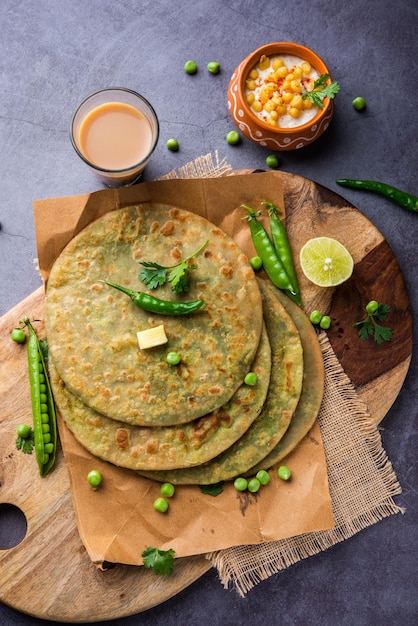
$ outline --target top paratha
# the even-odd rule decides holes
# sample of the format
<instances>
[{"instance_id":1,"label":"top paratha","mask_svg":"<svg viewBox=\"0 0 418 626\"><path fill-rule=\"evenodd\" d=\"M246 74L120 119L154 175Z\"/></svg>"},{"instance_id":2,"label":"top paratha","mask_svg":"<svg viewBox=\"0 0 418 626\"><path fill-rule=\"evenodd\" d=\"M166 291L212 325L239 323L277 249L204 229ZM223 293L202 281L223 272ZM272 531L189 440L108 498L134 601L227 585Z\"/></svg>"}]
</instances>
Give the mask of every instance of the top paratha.
<instances>
[{"instance_id":1,"label":"top paratha","mask_svg":"<svg viewBox=\"0 0 418 626\"><path fill-rule=\"evenodd\" d=\"M85 228L68 244L55 263L49 276L45 306L45 322L49 346L58 374L72 392L93 409L116 420L136 425L172 425L191 421L224 405L242 383L256 352L262 329L262 306L260 292L253 272L246 257L229 236L200 216L167 206L149 203L125 208L108 213ZM139 261L155 261L166 267L191 254L208 239L208 246L195 260L198 269L192 270L190 292L180 297L172 293L170 285L161 286L153 295L169 300L205 300L204 307L191 315L178 317L150 314L136 307L127 296L104 285L100 280L107 279L136 290L148 291L138 279ZM169 343L146 351L138 349L136 331L164 323ZM164 361L167 350L177 351L182 357L181 364L175 368Z\"/></svg>"}]
</instances>

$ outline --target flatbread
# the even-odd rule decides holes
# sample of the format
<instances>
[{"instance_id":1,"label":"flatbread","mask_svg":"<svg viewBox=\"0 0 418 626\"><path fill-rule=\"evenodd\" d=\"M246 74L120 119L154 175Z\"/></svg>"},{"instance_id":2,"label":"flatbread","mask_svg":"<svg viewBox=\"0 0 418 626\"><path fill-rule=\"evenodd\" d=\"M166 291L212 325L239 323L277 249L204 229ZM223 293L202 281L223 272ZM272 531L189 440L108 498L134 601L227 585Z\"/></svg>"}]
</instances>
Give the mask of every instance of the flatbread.
<instances>
[{"instance_id":1,"label":"flatbread","mask_svg":"<svg viewBox=\"0 0 418 626\"><path fill-rule=\"evenodd\" d=\"M258 384L253 387L242 384L228 403L210 414L183 425L160 427L145 427L128 425L106 417L98 413L86 405L72 393L60 378L55 366L54 360L50 358L49 370L51 386L59 413L80 444L96 456L115 465L133 470L146 469L165 469L187 467L206 462L233 444L251 425L260 413L266 398L270 381L271 361L271 352L267 332L263 330L260 343L252 367L258 378Z\"/></svg>"},{"instance_id":2,"label":"flatbread","mask_svg":"<svg viewBox=\"0 0 418 626\"><path fill-rule=\"evenodd\" d=\"M175 484L212 484L234 478L244 473L274 448L287 431L301 394L304 367L303 366L304 359L302 345L298 330L283 306L268 287L266 281L259 281L263 298L263 313L272 351L272 365L270 385L266 400L260 415L240 439L220 455L205 464L185 469L159 472L139 472L145 477L159 481Z\"/></svg>"},{"instance_id":3,"label":"flatbread","mask_svg":"<svg viewBox=\"0 0 418 626\"><path fill-rule=\"evenodd\" d=\"M266 282L267 287L283 305L291 316L299 331L302 343L304 355L304 370L302 390L299 402L289 427L283 437L272 450L257 464L249 469L247 475L253 475L261 469L268 469L276 465L286 457L302 440L309 432L317 418L322 402L324 387L325 373L322 353L316 332L309 319L301 309L282 292Z\"/></svg>"},{"instance_id":4,"label":"flatbread","mask_svg":"<svg viewBox=\"0 0 418 626\"><path fill-rule=\"evenodd\" d=\"M95 221L74 237L55 262L48 280L45 307L45 322L50 352L57 372L70 391L91 408L113 419L133 425L164 426L190 422L226 404L239 387L253 360L259 343L262 327L262 307L260 291L247 258L229 236L207 220L190 212L159 204L148 203L112 211ZM169 283L151 292L138 279L141 261L152 261L168 267L194 253L208 239L208 245L194 261L198 267L190 272L191 288L187 295L175 296ZM103 279L168 300L205 300L205 306L186 317L151 314L137 307L128 296L105 285ZM168 344L148 350L139 350L136 332L164 323ZM182 358L180 366L173 368L164 361L167 350L178 352Z\"/></svg>"}]
</instances>

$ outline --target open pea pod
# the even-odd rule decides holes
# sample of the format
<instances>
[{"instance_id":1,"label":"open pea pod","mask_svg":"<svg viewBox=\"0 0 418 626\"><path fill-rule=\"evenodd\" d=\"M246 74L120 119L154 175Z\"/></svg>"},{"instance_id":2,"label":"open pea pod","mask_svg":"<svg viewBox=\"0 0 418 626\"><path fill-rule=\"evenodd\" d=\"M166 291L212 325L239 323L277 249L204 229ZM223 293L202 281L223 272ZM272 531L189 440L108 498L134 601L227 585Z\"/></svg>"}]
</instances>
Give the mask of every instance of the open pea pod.
<instances>
[{"instance_id":1,"label":"open pea pod","mask_svg":"<svg viewBox=\"0 0 418 626\"><path fill-rule=\"evenodd\" d=\"M29 340L27 345L28 365L32 408L35 452L37 462L41 476L45 476L52 468L55 462L58 436L54 401L43 353L36 332L27 317L24 322L28 329L29 335Z\"/></svg>"}]
</instances>

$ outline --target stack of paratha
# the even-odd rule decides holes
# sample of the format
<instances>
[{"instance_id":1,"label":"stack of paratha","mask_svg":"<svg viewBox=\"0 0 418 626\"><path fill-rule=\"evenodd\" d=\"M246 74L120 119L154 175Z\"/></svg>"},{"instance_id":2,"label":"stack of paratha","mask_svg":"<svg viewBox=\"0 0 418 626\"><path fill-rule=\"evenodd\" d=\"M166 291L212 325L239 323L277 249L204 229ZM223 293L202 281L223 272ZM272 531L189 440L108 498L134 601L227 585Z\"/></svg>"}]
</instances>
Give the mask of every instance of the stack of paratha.
<instances>
[{"instance_id":1,"label":"stack of paratha","mask_svg":"<svg viewBox=\"0 0 418 626\"><path fill-rule=\"evenodd\" d=\"M45 320L50 357L50 378L58 410L77 440L95 456L156 480L183 483L210 484L273 465L290 451L314 423L322 398L323 366L315 331L299 307L264 280L257 280L244 254L227 234L200 216L167 206L144 204L112 211L88 226L70 242L55 262L49 277L45 305ZM197 267L190 271L191 291L178 297L168 283L151 292L139 279L140 262L151 261L168 267L189 256L208 239L208 246L192 261ZM105 279L137 291L145 291L166 300L205 300L203 308L186 316L157 315L138 308L125 294L107 287ZM163 324L169 343L140 351L136 332ZM182 360L176 367L166 362L167 351L178 352ZM249 370L258 374L255 387L243 383Z\"/></svg>"}]
</instances>

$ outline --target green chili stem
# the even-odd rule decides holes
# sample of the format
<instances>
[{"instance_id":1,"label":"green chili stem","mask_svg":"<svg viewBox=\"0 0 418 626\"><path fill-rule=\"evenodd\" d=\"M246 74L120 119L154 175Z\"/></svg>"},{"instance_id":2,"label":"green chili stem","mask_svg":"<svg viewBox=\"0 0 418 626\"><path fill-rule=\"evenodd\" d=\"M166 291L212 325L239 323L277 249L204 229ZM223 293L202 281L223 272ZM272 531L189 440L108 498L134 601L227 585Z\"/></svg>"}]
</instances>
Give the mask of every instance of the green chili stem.
<instances>
[{"instance_id":1,"label":"green chili stem","mask_svg":"<svg viewBox=\"0 0 418 626\"><path fill-rule=\"evenodd\" d=\"M346 187L374 192L387 198L399 206L413 212L418 212L418 197L387 184L378 181L370 180L338 179L335 181L340 185Z\"/></svg>"},{"instance_id":2,"label":"green chili stem","mask_svg":"<svg viewBox=\"0 0 418 626\"><path fill-rule=\"evenodd\" d=\"M122 292L129 296L135 305L142 309L147 311L164 315L183 315L191 313L199 309L204 304L204 300L199 299L194 301L184 302L178 301L178 302L162 300L146 293L133 290L103 279L102 282Z\"/></svg>"}]
</instances>

